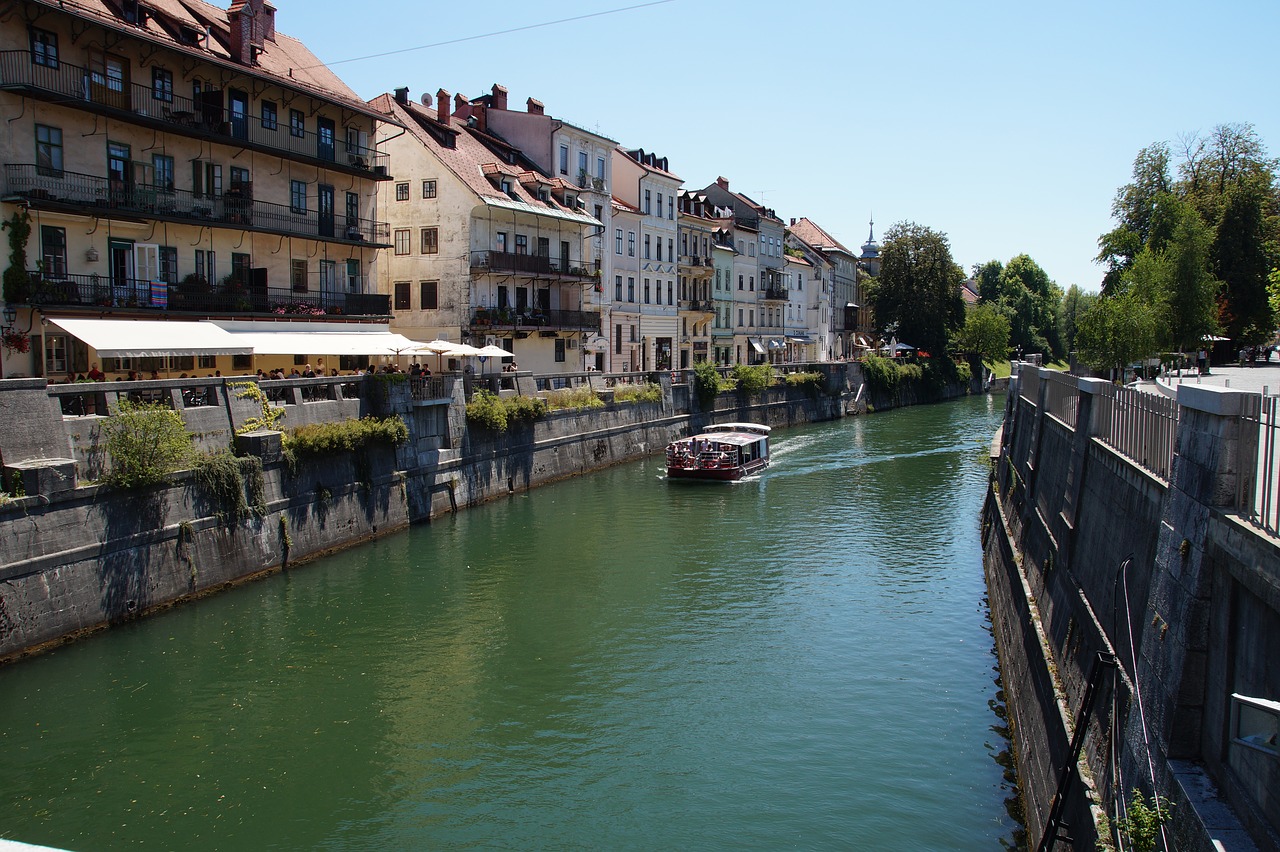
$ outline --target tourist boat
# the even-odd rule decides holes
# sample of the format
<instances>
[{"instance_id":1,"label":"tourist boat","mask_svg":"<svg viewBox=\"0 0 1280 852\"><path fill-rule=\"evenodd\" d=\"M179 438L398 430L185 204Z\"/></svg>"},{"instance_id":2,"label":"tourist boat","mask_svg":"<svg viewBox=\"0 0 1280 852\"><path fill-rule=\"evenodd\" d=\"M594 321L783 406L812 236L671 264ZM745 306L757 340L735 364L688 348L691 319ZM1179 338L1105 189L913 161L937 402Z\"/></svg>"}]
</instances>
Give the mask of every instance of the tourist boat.
<instances>
[{"instance_id":1,"label":"tourist boat","mask_svg":"<svg viewBox=\"0 0 1280 852\"><path fill-rule=\"evenodd\" d=\"M708 427L705 432L672 442L666 448L667 478L693 479L719 481L734 481L765 469L769 464L769 435L770 427L751 423L727 423Z\"/></svg>"}]
</instances>

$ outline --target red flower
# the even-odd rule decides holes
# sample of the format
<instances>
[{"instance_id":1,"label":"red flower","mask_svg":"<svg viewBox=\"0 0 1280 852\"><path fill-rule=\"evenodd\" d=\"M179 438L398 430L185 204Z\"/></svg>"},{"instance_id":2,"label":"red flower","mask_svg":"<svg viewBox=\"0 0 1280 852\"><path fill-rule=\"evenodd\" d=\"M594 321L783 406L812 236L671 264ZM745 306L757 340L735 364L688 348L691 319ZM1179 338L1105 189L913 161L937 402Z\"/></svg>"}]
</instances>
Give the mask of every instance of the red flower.
<instances>
[{"instance_id":1,"label":"red flower","mask_svg":"<svg viewBox=\"0 0 1280 852\"><path fill-rule=\"evenodd\" d=\"M3 332L2 344L5 350L15 353L24 354L30 352L30 340L29 335L12 330Z\"/></svg>"}]
</instances>

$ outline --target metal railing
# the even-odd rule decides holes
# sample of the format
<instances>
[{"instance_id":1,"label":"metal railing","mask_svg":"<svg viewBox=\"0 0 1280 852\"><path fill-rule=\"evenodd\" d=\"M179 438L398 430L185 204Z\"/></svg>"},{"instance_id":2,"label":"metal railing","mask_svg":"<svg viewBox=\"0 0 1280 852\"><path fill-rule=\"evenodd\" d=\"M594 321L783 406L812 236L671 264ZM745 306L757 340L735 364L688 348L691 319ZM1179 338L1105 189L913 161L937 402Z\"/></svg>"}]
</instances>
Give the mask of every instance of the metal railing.
<instances>
[{"instance_id":1,"label":"metal railing","mask_svg":"<svg viewBox=\"0 0 1280 852\"><path fill-rule=\"evenodd\" d=\"M473 274L488 272L506 272L565 277L581 280L597 280L600 276L600 261L587 261L536 254L524 254L493 250L489 251L475 251L471 253L470 266Z\"/></svg>"},{"instance_id":2,"label":"metal railing","mask_svg":"<svg viewBox=\"0 0 1280 852\"><path fill-rule=\"evenodd\" d=\"M1248 519L1273 535L1280 534L1280 396L1268 395L1264 390L1264 394L1248 395L1241 418L1241 430L1257 429L1257 441L1245 440L1243 433L1238 443L1242 455L1237 464L1238 478L1237 506ZM1255 473L1251 479L1243 473L1251 470ZM1246 452L1255 452L1256 458L1248 458Z\"/></svg>"},{"instance_id":3,"label":"metal railing","mask_svg":"<svg viewBox=\"0 0 1280 852\"><path fill-rule=\"evenodd\" d=\"M494 329L517 329L525 331L556 330L591 331L598 333L600 328L600 317L598 313L572 310L543 310L527 308L519 312L510 308L501 309L475 308L472 314L470 325L473 330Z\"/></svg>"},{"instance_id":4,"label":"metal railing","mask_svg":"<svg viewBox=\"0 0 1280 852\"><path fill-rule=\"evenodd\" d=\"M679 303L679 309L687 311L709 313L714 311L713 303L709 300L683 299Z\"/></svg>"},{"instance_id":5,"label":"metal railing","mask_svg":"<svg viewBox=\"0 0 1280 852\"><path fill-rule=\"evenodd\" d=\"M217 102L188 98L166 88L105 78L101 73L59 60L36 65L29 50L0 51L0 88L22 90L62 103L79 102L127 117L131 120L229 144L252 147L294 158L303 158L383 179L388 178L389 156L365 145L351 145L339 138L336 123L333 132L315 132L290 124L289 107L282 105L275 121L248 113L224 109L220 103L225 92L216 92Z\"/></svg>"},{"instance_id":6,"label":"metal railing","mask_svg":"<svg viewBox=\"0 0 1280 852\"><path fill-rule=\"evenodd\" d=\"M1180 408L1175 400L1129 388L1103 384L1095 397L1094 435L1101 441L1167 483L1174 453ZM1023 377L1036 371L1022 370Z\"/></svg>"},{"instance_id":7,"label":"metal railing","mask_svg":"<svg viewBox=\"0 0 1280 852\"><path fill-rule=\"evenodd\" d=\"M390 297L385 294L367 293L299 291L289 287L267 287L231 280L215 285L189 276L181 282L164 284L136 278L116 278L94 274L71 274L55 276L48 273L30 272L29 304L41 306L82 306L111 309L164 311L169 313L220 314L256 313L295 317L334 315L386 317L390 315Z\"/></svg>"},{"instance_id":8,"label":"metal railing","mask_svg":"<svg viewBox=\"0 0 1280 852\"><path fill-rule=\"evenodd\" d=\"M786 289L778 288L766 288L760 291L762 300L783 301L787 301L789 297L789 293Z\"/></svg>"},{"instance_id":9,"label":"metal railing","mask_svg":"<svg viewBox=\"0 0 1280 852\"><path fill-rule=\"evenodd\" d=\"M415 401L420 402L436 401L450 398L452 393L451 380L441 376L410 377L411 398Z\"/></svg>"},{"instance_id":10,"label":"metal railing","mask_svg":"<svg viewBox=\"0 0 1280 852\"><path fill-rule=\"evenodd\" d=\"M1056 372L1050 372L1045 378L1045 390L1046 412L1061 421L1073 430L1077 427L1079 401L1079 388L1077 378L1073 375Z\"/></svg>"},{"instance_id":11,"label":"metal railing","mask_svg":"<svg viewBox=\"0 0 1280 852\"><path fill-rule=\"evenodd\" d=\"M65 204L87 206L120 213L134 213L145 217L268 231L290 236L363 242L389 247L390 224L367 219L320 215L318 211L255 200L247 194L199 194L165 185L142 184L29 164L6 164L3 195L22 197L32 204Z\"/></svg>"},{"instance_id":12,"label":"metal railing","mask_svg":"<svg viewBox=\"0 0 1280 852\"><path fill-rule=\"evenodd\" d=\"M1027 364L1019 364L1015 362L1017 369L1019 397L1024 400L1034 405L1038 405L1039 399L1039 385L1040 379L1038 370Z\"/></svg>"}]
</instances>

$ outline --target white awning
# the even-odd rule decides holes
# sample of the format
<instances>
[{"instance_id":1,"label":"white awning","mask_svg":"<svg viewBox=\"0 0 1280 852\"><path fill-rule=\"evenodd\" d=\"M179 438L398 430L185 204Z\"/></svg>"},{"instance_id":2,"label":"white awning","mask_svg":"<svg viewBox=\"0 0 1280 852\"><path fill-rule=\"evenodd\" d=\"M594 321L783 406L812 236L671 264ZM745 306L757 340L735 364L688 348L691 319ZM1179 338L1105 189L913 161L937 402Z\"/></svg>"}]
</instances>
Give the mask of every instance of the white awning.
<instances>
[{"instance_id":1,"label":"white awning","mask_svg":"<svg viewBox=\"0 0 1280 852\"><path fill-rule=\"evenodd\" d=\"M250 345L212 324L204 322L108 319L50 318L49 322L71 334L95 350L100 358L130 357L134 358L195 355L248 355L253 351Z\"/></svg>"},{"instance_id":2,"label":"white awning","mask_svg":"<svg viewBox=\"0 0 1280 852\"><path fill-rule=\"evenodd\" d=\"M318 356L367 355L396 355L420 347L422 343L391 332L386 324L290 322L273 323L267 322L207 321L208 325L223 329L233 339L258 355L314 355Z\"/></svg>"},{"instance_id":3,"label":"white awning","mask_svg":"<svg viewBox=\"0 0 1280 852\"><path fill-rule=\"evenodd\" d=\"M749 338L749 342L751 346L757 353L763 355L767 353L759 338Z\"/></svg>"}]
</instances>

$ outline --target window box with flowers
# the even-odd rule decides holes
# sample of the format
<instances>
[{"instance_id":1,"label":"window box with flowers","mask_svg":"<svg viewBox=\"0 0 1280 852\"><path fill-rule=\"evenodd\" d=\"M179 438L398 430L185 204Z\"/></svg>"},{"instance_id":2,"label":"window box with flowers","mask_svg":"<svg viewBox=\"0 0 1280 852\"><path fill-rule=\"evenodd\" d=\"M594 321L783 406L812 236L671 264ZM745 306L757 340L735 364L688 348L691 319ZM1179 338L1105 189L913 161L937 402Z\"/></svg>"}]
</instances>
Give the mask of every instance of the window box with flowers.
<instances>
[{"instance_id":1,"label":"window box with flowers","mask_svg":"<svg viewBox=\"0 0 1280 852\"><path fill-rule=\"evenodd\" d=\"M30 338L29 334L13 330L3 330L2 343L3 347L8 353L25 354L30 351Z\"/></svg>"}]
</instances>

